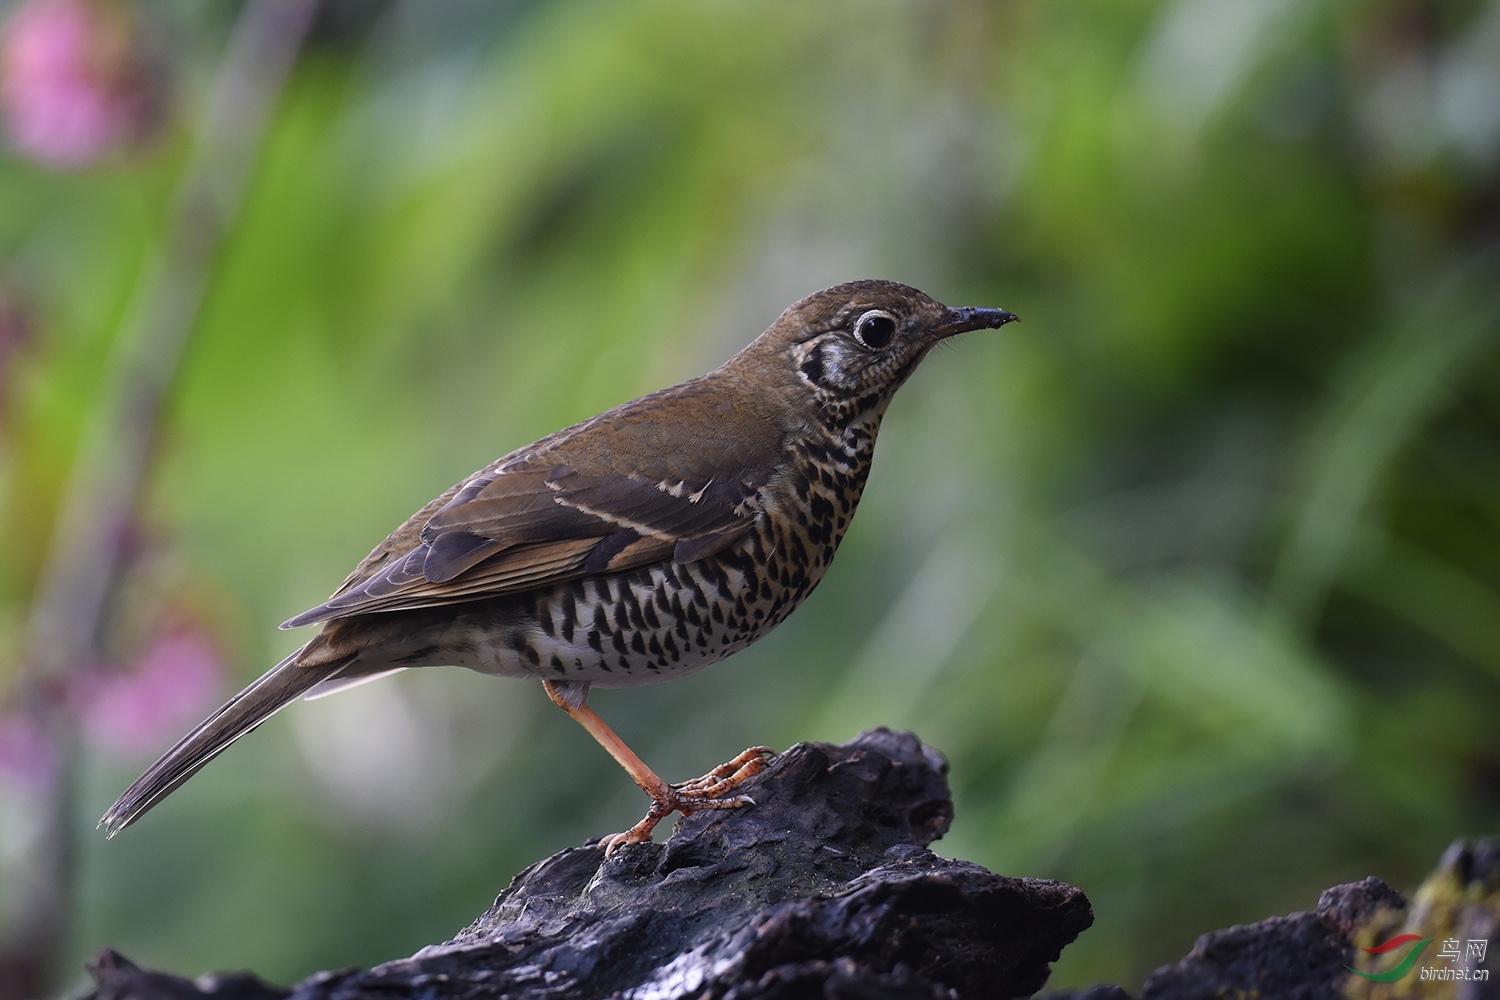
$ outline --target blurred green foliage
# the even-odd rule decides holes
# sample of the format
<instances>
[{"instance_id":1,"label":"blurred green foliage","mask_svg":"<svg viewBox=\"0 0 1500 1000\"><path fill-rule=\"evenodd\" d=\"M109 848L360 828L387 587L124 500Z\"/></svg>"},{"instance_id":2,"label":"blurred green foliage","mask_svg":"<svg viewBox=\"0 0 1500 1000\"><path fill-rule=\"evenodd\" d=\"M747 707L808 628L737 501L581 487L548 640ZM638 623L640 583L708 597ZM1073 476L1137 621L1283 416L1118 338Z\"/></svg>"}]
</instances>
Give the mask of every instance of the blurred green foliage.
<instances>
[{"instance_id":1,"label":"blurred green foliage","mask_svg":"<svg viewBox=\"0 0 1500 1000\"><path fill-rule=\"evenodd\" d=\"M596 694L593 704L664 775L689 777L753 744L844 738L875 724L912 728L950 756L958 819L939 849L1011 874L1065 878L1089 892L1098 922L1058 963L1054 986L1109 979L1131 987L1207 929L1311 906L1322 887L1374 873L1410 889L1452 837L1500 827L1500 3L1477 0L1112 0L520 3L406 1L326 11L282 101L175 386L142 529L156 586L212 624L231 656L236 688L295 646L274 624L322 600L377 539L442 488L501 453L620 401L716 366L801 295L854 276L898 278L951 303L1010 307L1025 321L998 334L971 334L928 361L893 406L861 512L826 583L779 633L729 662L669 686ZM151 755L84 754L72 965L103 944L179 972L250 966L274 981L403 955L457 931L526 863L636 819L640 793L534 686L433 670L291 709L228 753L120 839L106 844L91 823ZM0 159L0 265L36 328L6 370L0 467L0 678L16 676L22 629L57 503L133 287L161 229L190 142L184 124L222 48L234 5L142 7L173 59L174 117L150 148L71 173Z\"/></svg>"}]
</instances>

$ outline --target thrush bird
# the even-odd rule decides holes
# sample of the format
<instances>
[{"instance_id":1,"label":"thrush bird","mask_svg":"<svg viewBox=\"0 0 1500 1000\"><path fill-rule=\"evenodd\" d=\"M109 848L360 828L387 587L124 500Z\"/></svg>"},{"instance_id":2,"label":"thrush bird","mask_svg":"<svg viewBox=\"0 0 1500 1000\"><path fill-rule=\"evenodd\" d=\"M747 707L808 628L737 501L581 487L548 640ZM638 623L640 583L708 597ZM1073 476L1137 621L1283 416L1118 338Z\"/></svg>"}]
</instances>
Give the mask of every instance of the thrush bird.
<instances>
[{"instance_id":1,"label":"thrush bird","mask_svg":"<svg viewBox=\"0 0 1500 1000\"><path fill-rule=\"evenodd\" d=\"M764 333L716 371L632 401L510 453L449 489L408 519L361 562L328 601L285 622L283 628L322 625L315 637L214 712L134 782L100 821L113 837L231 744L298 696L314 697L412 666L457 665L488 674L542 680L550 699L585 727L651 798L650 811L636 827L604 840L606 850L646 840L667 814L748 804L734 789L774 754L758 746L696 780L670 786L652 772L586 704L589 689L642 685L685 675L740 651L783 621L823 578L862 495L880 422L894 394L936 343L961 332L1000 326L1017 318L1003 309L945 306L917 290L894 282L856 281L817 292L789 307Z\"/></svg>"}]
</instances>

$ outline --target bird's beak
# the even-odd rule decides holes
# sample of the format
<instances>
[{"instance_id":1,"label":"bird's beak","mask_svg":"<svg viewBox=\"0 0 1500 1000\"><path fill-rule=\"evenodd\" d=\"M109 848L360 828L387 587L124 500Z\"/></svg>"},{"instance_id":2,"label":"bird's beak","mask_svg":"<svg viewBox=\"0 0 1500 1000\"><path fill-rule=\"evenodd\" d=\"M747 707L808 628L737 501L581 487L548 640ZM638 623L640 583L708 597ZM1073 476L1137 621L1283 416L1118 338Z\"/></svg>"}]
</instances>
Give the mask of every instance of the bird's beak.
<instances>
[{"instance_id":1,"label":"bird's beak","mask_svg":"<svg viewBox=\"0 0 1500 1000\"><path fill-rule=\"evenodd\" d=\"M1010 322L1018 321L1019 317L1005 309L977 307L959 307L948 309L943 321L933 330L939 339L965 332L980 329L996 329Z\"/></svg>"}]
</instances>

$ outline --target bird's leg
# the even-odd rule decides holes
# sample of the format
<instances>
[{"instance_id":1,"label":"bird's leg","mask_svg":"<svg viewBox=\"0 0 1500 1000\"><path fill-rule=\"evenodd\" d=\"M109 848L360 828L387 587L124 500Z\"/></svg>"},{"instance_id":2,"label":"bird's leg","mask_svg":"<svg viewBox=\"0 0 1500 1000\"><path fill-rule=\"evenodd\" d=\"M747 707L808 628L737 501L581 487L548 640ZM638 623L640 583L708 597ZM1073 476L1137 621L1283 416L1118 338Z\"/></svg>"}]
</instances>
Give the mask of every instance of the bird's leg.
<instances>
[{"instance_id":1,"label":"bird's leg","mask_svg":"<svg viewBox=\"0 0 1500 1000\"><path fill-rule=\"evenodd\" d=\"M580 724L620 765L654 802L665 802L671 800L673 793L671 786L658 777L586 703L588 683L543 681L548 697Z\"/></svg>"},{"instance_id":2,"label":"bird's leg","mask_svg":"<svg viewBox=\"0 0 1500 1000\"><path fill-rule=\"evenodd\" d=\"M702 809L737 808L754 802L747 795L729 795L748 778L760 772L775 753L770 747L753 747L698 779L671 785L660 779L586 703L588 688L586 683L545 681L544 686L550 699L578 722L626 771L653 802L646 816L630 830L604 838L602 842L607 856L622 845L648 842L656 825L674 811L687 815Z\"/></svg>"}]
</instances>

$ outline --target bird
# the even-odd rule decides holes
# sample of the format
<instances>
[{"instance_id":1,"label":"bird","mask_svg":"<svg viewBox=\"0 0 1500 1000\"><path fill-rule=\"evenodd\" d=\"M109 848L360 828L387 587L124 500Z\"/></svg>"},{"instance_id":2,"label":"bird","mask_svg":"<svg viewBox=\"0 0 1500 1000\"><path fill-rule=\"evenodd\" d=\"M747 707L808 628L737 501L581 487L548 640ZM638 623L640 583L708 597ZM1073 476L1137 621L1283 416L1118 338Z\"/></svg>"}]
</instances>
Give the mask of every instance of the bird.
<instances>
[{"instance_id":1,"label":"bird","mask_svg":"<svg viewBox=\"0 0 1500 1000\"><path fill-rule=\"evenodd\" d=\"M890 280L857 280L818 291L789 306L767 330L724 364L703 376L645 395L517 449L459 482L415 513L370 552L327 601L286 621L281 628L321 627L310 640L233 697L174 745L125 791L99 822L113 838L227 748L298 697L313 698L411 667L451 665L500 676L541 680L550 699L586 729L651 799L648 813L636 826L598 841L607 853L649 840L656 825L668 815L753 804L735 789L775 758L771 747L753 747L697 779L670 785L657 776L586 703L590 689L640 686L686 675L742 650L780 624L823 579L863 493L881 421L894 394L935 346L962 332L1002 327L1018 318L1003 308L945 306L917 289Z\"/></svg>"}]
</instances>

